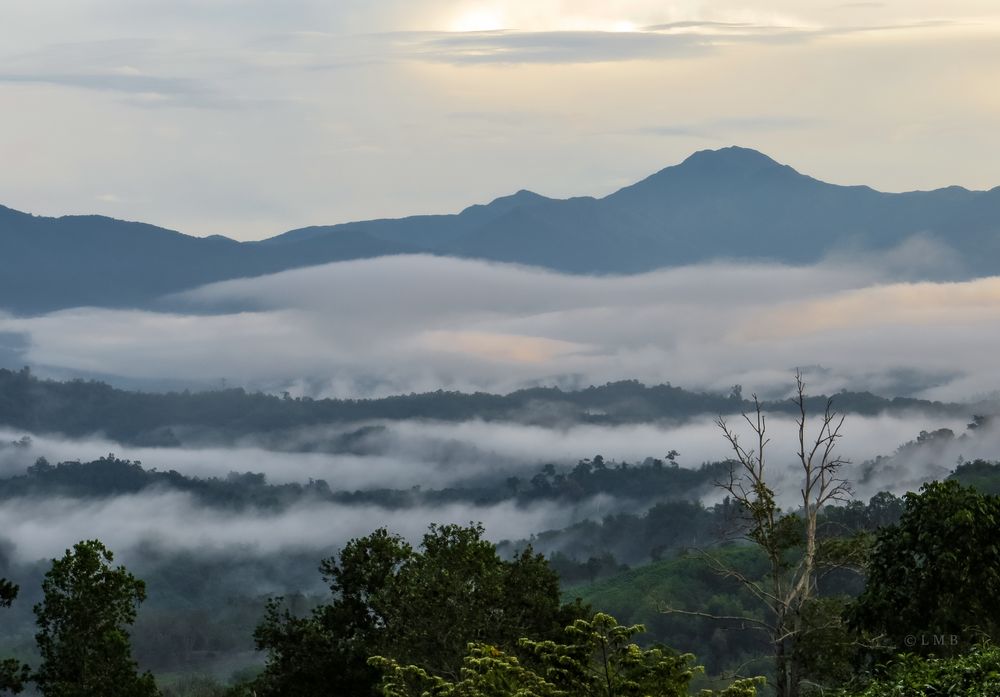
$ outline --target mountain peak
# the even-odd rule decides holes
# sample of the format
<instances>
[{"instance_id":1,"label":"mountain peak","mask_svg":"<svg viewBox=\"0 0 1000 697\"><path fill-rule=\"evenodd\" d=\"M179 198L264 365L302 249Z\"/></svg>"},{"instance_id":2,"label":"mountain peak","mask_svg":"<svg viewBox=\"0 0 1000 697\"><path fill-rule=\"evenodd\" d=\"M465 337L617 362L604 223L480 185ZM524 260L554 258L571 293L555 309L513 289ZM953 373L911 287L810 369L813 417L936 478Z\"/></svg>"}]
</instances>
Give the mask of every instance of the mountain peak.
<instances>
[{"instance_id":1,"label":"mountain peak","mask_svg":"<svg viewBox=\"0 0 1000 697\"><path fill-rule=\"evenodd\" d=\"M713 166L724 167L728 169L745 169L749 168L756 169L784 166L765 154L753 149L736 146L731 146L713 150L708 149L695 152L681 163L680 167L703 166Z\"/></svg>"},{"instance_id":2,"label":"mountain peak","mask_svg":"<svg viewBox=\"0 0 1000 697\"><path fill-rule=\"evenodd\" d=\"M470 206L462 211L462 215L480 215L486 213L502 214L523 205L530 205L551 199L526 189L522 189L513 194L497 198L486 204L478 204Z\"/></svg>"},{"instance_id":3,"label":"mountain peak","mask_svg":"<svg viewBox=\"0 0 1000 697\"><path fill-rule=\"evenodd\" d=\"M521 189L511 195L500 197L494 200L488 205L492 206L498 204L510 204L519 205L538 202L546 199L546 197L526 189Z\"/></svg>"},{"instance_id":4,"label":"mountain peak","mask_svg":"<svg viewBox=\"0 0 1000 697\"><path fill-rule=\"evenodd\" d=\"M704 150L696 152L677 165L669 166L633 185L623 188L607 198L634 203L634 198L659 197L670 191L675 195L688 196L695 192L717 192L722 188L742 187L747 181L779 183L804 182L810 179L791 168L756 150L737 146L731 146L713 150Z\"/></svg>"}]
</instances>

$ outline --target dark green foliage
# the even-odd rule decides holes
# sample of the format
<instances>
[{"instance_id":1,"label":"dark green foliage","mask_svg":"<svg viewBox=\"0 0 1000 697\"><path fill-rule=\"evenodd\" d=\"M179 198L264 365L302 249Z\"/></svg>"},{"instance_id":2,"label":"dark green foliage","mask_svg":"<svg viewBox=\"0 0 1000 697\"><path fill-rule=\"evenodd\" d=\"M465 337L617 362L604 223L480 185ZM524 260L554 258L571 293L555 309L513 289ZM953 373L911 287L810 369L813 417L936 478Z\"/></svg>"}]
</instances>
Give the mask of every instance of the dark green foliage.
<instances>
[{"instance_id":1,"label":"dark green foliage","mask_svg":"<svg viewBox=\"0 0 1000 697\"><path fill-rule=\"evenodd\" d=\"M867 505L857 500L852 500L842 505L825 508L822 517L822 523L818 531L819 537L838 537L849 536L859 532L872 532L884 527L897 523L904 509L903 499L889 492L882 491L872 496Z\"/></svg>"},{"instance_id":2,"label":"dark green foliage","mask_svg":"<svg viewBox=\"0 0 1000 697\"><path fill-rule=\"evenodd\" d=\"M230 689L209 677L195 674L183 677L168 686L164 686L162 690L162 697L229 697Z\"/></svg>"},{"instance_id":3,"label":"dark green foliage","mask_svg":"<svg viewBox=\"0 0 1000 697\"><path fill-rule=\"evenodd\" d=\"M17 596L19 591L19 587L5 578L0 578L0 608L9 608Z\"/></svg>"},{"instance_id":4,"label":"dark green foliage","mask_svg":"<svg viewBox=\"0 0 1000 697\"><path fill-rule=\"evenodd\" d=\"M141 462L119 459L111 454L90 462L62 462L54 465L39 457L24 475L0 479L0 500L31 496L65 496L79 498L103 498L111 495L132 494L151 489L169 488L188 493L207 505L228 508L287 508L305 499L351 504L372 503L388 507L407 507L418 503L433 504L467 501L482 504L512 499L524 504L543 499L567 499L573 501L603 493L641 501L699 495L725 468L725 463L709 463L697 468L663 467L661 461L650 458L640 466L622 462L592 471L576 466L569 473L557 471L555 465L549 464L532 481L532 485L515 491L486 481L481 485L467 485L442 489L376 489L361 491L333 491L325 480L310 480L306 483L270 484L263 473L231 472L226 477L195 478L170 470L144 469ZM677 507L686 507L691 515L697 515L698 503L677 501ZM677 510L672 515L683 518L685 511Z\"/></svg>"},{"instance_id":5,"label":"dark green foliage","mask_svg":"<svg viewBox=\"0 0 1000 697\"><path fill-rule=\"evenodd\" d=\"M6 692L17 693L22 691L29 678L30 667L15 659L1 659L0 664L0 693ZM4 578L0 578L0 608L9 608L18 595L18 586Z\"/></svg>"},{"instance_id":6,"label":"dark green foliage","mask_svg":"<svg viewBox=\"0 0 1000 697\"><path fill-rule=\"evenodd\" d=\"M585 561L579 562L561 552L557 552L549 558L549 563L552 569L556 572L563 583L568 584L578 583L583 581L592 582L599 578L605 577L623 571L627 571L629 567L623 564L619 564L613 554L606 552L597 556L591 556Z\"/></svg>"},{"instance_id":7,"label":"dark green foliage","mask_svg":"<svg viewBox=\"0 0 1000 697\"><path fill-rule=\"evenodd\" d=\"M35 609L39 630L36 637L42 662L34 678L44 697L132 697L155 696L158 692L150 673L138 674L136 665L131 656L128 628L135 620L137 607L145 598L145 585L122 567L112 568L113 554L97 540L77 543L63 558L54 561L43 582L44 599Z\"/></svg>"},{"instance_id":8,"label":"dark green foliage","mask_svg":"<svg viewBox=\"0 0 1000 697\"><path fill-rule=\"evenodd\" d=\"M335 497L323 480L311 480L307 483L269 484L262 473L232 473L224 478L196 478L183 475L173 470L163 471L143 468L141 462L119 459L110 454L90 462L63 462L53 466L41 457L20 476L0 479L0 500L36 496L64 496L78 498L97 498L136 493L155 488L167 488L188 493L202 502L215 507L240 509L248 507L269 508L284 508L307 499L343 500L346 496Z\"/></svg>"},{"instance_id":9,"label":"dark green foliage","mask_svg":"<svg viewBox=\"0 0 1000 697\"><path fill-rule=\"evenodd\" d=\"M8 658L0 660L0 693L10 692L16 694L22 692L30 679L30 667L15 659Z\"/></svg>"},{"instance_id":10,"label":"dark green foliage","mask_svg":"<svg viewBox=\"0 0 1000 697\"><path fill-rule=\"evenodd\" d=\"M338 560L328 559L321 563L320 570L334 597L331 603L317 607L308 618L297 616L284 607L281 598L269 601L264 619L253 634L259 649L269 651L266 671L256 680L255 689L263 695L324 695L328 689L335 694L370 694L376 676L366 661L382 639L387 622L382 606L381 595L402 564L414 555L412 548L400 538L381 528L367 537L350 541L340 553Z\"/></svg>"},{"instance_id":11,"label":"dark green foliage","mask_svg":"<svg viewBox=\"0 0 1000 697\"><path fill-rule=\"evenodd\" d=\"M723 395L693 392L667 384L646 387L637 381L622 381L576 391L564 391L558 388L531 388L504 395L439 391L374 399L293 399L259 393L249 393L239 388L200 392L149 393L120 390L100 382L77 380L62 382L37 379L27 368L17 371L0 369L0 424L37 433L56 432L71 436L85 436L100 431L120 442L134 445L175 446L181 442L179 432L187 440L209 435L216 441L254 435L267 445L267 439L290 429L311 425L419 418L455 421L475 418L541 424L563 424L567 422L631 423L738 412L749 404ZM904 398L886 399L867 393L841 393L836 397L841 411L869 414L917 408L944 414L964 414L967 407ZM320 450L355 451L359 446L358 438L346 437L303 444L298 447ZM771 411L789 411L784 400L764 405Z\"/></svg>"},{"instance_id":12,"label":"dark green foliage","mask_svg":"<svg viewBox=\"0 0 1000 697\"><path fill-rule=\"evenodd\" d=\"M857 637L843 617L851 597L842 595L812 597L801 609L801 625L808 630L802 632L794 647L794 658L801 670L801 676L805 681L802 692L806 694L813 694L808 687L818 687L815 693L822 696L824 689L850 683L854 674L854 662L857 651Z\"/></svg>"},{"instance_id":13,"label":"dark green foliage","mask_svg":"<svg viewBox=\"0 0 1000 697\"><path fill-rule=\"evenodd\" d=\"M955 481L926 483L919 493L908 493L905 498L905 509L898 524L880 530L872 549L866 587L852 612L852 623L869 633L886 636L892 646L922 651L953 652L979 640L983 636L1000 637L1000 498L982 494ZM940 636L957 637L958 641L935 646L931 638Z\"/></svg>"},{"instance_id":14,"label":"dark green foliage","mask_svg":"<svg viewBox=\"0 0 1000 697\"><path fill-rule=\"evenodd\" d=\"M367 658L378 653L408 663L415 663L435 675L457 677L469 642L486 642L513 650L519 637L548 637L584 610L577 606L560 607L558 579L542 558L528 550L507 562L498 557L494 545L482 539L482 526L431 526L418 551L384 529L350 542L336 559L325 560L320 568L334 596L332 601L315 609L308 617L296 616L281 607L280 600L270 602L265 619L255 633L258 648L269 651L268 665L253 687L262 695L374 694L377 675Z\"/></svg>"}]
</instances>

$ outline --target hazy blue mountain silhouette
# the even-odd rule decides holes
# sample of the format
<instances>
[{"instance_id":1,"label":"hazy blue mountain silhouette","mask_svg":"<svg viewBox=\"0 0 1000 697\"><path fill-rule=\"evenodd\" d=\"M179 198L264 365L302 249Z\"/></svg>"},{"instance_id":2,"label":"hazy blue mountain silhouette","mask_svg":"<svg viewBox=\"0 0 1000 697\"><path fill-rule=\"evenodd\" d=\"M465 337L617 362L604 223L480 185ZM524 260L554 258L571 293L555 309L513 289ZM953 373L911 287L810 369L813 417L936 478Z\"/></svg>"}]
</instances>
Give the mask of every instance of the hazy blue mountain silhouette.
<instances>
[{"instance_id":1,"label":"hazy blue mountain silhouette","mask_svg":"<svg viewBox=\"0 0 1000 697\"><path fill-rule=\"evenodd\" d=\"M260 242L240 243L223 237L197 238L157 227L96 216L37 217L0 207L0 307L22 314L80 305L143 306L164 294L210 282L341 260L418 252L528 264L575 273L630 273L719 258L770 259L791 262L812 262L831 252L849 250L856 254L893 248L914 235L928 236L954 249L966 276L995 273L1000 257L1000 188L974 192L956 186L929 192L882 193L865 186L837 186L811 178L754 150L734 147L704 151L603 198L583 197L557 201L525 190L452 215L420 216L297 229Z\"/></svg>"}]
</instances>

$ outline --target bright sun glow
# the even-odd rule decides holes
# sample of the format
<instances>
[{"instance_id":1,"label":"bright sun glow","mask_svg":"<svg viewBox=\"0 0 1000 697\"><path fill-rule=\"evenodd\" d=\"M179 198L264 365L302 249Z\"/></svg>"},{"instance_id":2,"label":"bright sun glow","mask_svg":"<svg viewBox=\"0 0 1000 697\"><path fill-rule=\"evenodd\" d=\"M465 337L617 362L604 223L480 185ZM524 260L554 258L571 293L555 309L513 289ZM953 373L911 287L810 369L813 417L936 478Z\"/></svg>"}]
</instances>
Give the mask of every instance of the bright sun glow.
<instances>
[{"instance_id":1,"label":"bright sun glow","mask_svg":"<svg viewBox=\"0 0 1000 697\"><path fill-rule=\"evenodd\" d=\"M480 32L505 30L516 31L588 31L611 32L636 32L640 25L633 21L596 14L569 14L546 11L544 6L509 6L501 7L485 4L480 4L475 6L465 8L454 16L449 24L450 30L456 32Z\"/></svg>"},{"instance_id":2,"label":"bright sun glow","mask_svg":"<svg viewBox=\"0 0 1000 697\"><path fill-rule=\"evenodd\" d=\"M635 32L638 28L634 22L628 21L619 21L614 23L610 29L613 32Z\"/></svg>"},{"instance_id":3,"label":"bright sun glow","mask_svg":"<svg viewBox=\"0 0 1000 697\"><path fill-rule=\"evenodd\" d=\"M452 30L458 32L472 32L495 31L501 30L505 28L503 19L499 13L491 10L473 10L465 13L456 20L452 26Z\"/></svg>"}]
</instances>

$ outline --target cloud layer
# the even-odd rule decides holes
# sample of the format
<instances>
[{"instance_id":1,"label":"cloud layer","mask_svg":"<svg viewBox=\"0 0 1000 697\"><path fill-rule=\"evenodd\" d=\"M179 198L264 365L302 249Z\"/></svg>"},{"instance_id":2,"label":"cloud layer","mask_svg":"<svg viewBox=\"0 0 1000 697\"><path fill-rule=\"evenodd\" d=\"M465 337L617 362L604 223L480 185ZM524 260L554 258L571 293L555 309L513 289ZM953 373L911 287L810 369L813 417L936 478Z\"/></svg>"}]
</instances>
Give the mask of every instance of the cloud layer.
<instances>
[{"instance_id":1,"label":"cloud layer","mask_svg":"<svg viewBox=\"0 0 1000 697\"><path fill-rule=\"evenodd\" d=\"M556 508L543 504L523 508L509 502L491 506L455 505L393 509L371 506L302 505L279 513L249 512L237 515L197 505L189 496L172 491L91 501L72 499L19 499L0 506L0 528L3 538L13 543L18 561L30 561L57 556L80 539L97 539L125 554L140 544L165 549L212 553L235 547L260 555L302 550L338 548L352 538L364 536L382 525L416 543L430 524L482 522L494 540L523 539L540 530L563 527L601 511L601 498L572 507L565 506Z\"/></svg>"},{"instance_id":2,"label":"cloud layer","mask_svg":"<svg viewBox=\"0 0 1000 697\"><path fill-rule=\"evenodd\" d=\"M346 427L315 427L272 438L266 446L248 439L234 445L196 446L177 448L134 447L97 437L86 439L65 439L56 436L33 434L30 448L0 448L0 477L19 475L40 456L52 461L93 460L113 452L119 457L141 461L145 467L177 471L192 477L224 477L232 472L264 473L271 483L304 482L310 479L325 479L333 489L344 490L379 488L443 488L453 484L486 482L498 484L508 475L532 476L549 461L566 467L599 454L609 460L636 463L675 450L681 452L678 461L689 468L730 456L713 417L708 416L682 424L657 423L613 426L584 424L549 427L500 422L469 421L453 423L416 420L381 423L358 443L362 451L355 454L294 451L299 442L317 443L341 433ZM851 416L846 423L842 453L856 463L893 452L899 444L914 439L918 433L946 427L960 433L968 420L916 413L871 417ZM783 468L794 463L794 426L790 419L773 417L774 459ZM18 440L24 433L0 429L0 443ZM986 449L964 452L966 458L991 457ZM953 464L954 455L945 464Z\"/></svg>"},{"instance_id":3,"label":"cloud layer","mask_svg":"<svg viewBox=\"0 0 1000 697\"><path fill-rule=\"evenodd\" d=\"M100 439L68 440L36 435L30 448L0 448L0 476L15 476L37 455L56 460L93 458L112 450L120 456L143 460L144 466L177 470L192 477L224 476L231 471L265 472L273 483L323 477L335 488L408 487L442 487L472 481L493 481L497 487L507 475L532 476L543 462L571 463L601 452L607 459L635 461L673 449L680 450L682 467L723 459L731 454L711 418L676 426L650 424L612 427L580 425L563 428L544 428L505 423L439 423L415 421L390 424L368 444L376 454L353 456L277 452L247 445L231 448L132 448ZM404 508L307 502L279 511L246 510L238 513L209 507L184 494L167 490L102 499L27 498L5 501L0 508L0 531L13 543L18 561L54 556L81 538L99 538L125 554L138 546L212 553L236 547L251 555L329 549L383 525L415 541L431 523L483 521L492 540L517 539L635 506L603 496L575 503L546 501L522 507L510 502L491 505L451 504L436 506L417 504ZM838 452L852 461L844 470L861 501L884 489L901 494L930 479L945 477L960 458L993 458L1000 447L1000 431L978 431L975 438L942 440L918 449L905 449L870 472L864 464L879 455L894 455L900 444L914 440L919 432L947 428L962 434L965 420L915 413L847 418ZM794 446L795 423L787 417L773 416L767 424L772 440L767 456L770 479L784 507L795 508L800 481ZM706 504L716 502L722 494L712 489L702 495ZM0 431L0 442L12 441L19 433Z\"/></svg>"},{"instance_id":4,"label":"cloud layer","mask_svg":"<svg viewBox=\"0 0 1000 697\"><path fill-rule=\"evenodd\" d=\"M56 371L218 385L220 381L313 396L374 396L441 389L507 391L531 384L591 385L625 378L726 392L735 383L764 395L784 394L796 366L806 369L812 391L826 394L845 388L957 401L992 396L1000 389L1000 374L991 349L1000 339L1000 328L993 320L1000 302L1000 277L959 283L887 282L901 274L897 261L872 258L869 265L834 261L806 267L718 263L625 277L576 277L527 268L431 257L393 257L335 264L212 285L175 298L172 311L154 312L80 308L32 318L0 318L0 333L9 337L6 361Z\"/></svg>"}]
</instances>

